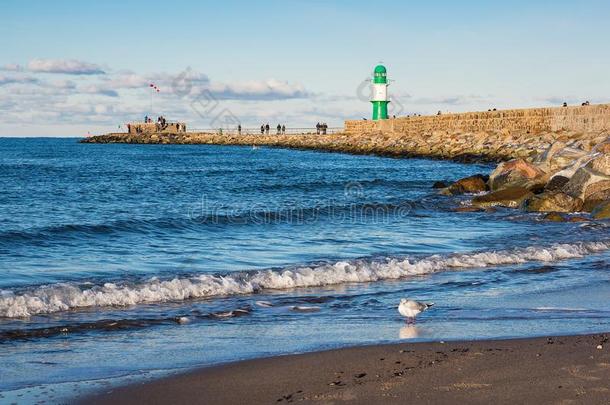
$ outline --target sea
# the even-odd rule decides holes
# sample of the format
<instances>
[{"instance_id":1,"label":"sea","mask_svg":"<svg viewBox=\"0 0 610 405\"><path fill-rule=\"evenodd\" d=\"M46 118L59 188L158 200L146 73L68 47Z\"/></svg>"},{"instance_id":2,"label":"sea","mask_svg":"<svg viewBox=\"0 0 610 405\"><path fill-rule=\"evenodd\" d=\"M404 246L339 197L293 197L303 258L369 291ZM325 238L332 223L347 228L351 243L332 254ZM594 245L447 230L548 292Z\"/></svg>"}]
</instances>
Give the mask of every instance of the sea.
<instances>
[{"instance_id":1,"label":"sea","mask_svg":"<svg viewBox=\"0 0 610 405\"><path fill-rule=\"evenodd\" d=\"M61 403L126 384L142 382L203 366L261 357L379 343L508 338L610 331L610 235L608 222L549 222L539 215L506 208L487 212L455 212L458 207L467 206L472 196L442 196L431 185L493 170L493 164L467 164L437 160L367 156L249 146L86 144L73 138L0 138L0 403ZM408 325L396 309L401 297L435 304Z\"/></svg>"}]
</instances>

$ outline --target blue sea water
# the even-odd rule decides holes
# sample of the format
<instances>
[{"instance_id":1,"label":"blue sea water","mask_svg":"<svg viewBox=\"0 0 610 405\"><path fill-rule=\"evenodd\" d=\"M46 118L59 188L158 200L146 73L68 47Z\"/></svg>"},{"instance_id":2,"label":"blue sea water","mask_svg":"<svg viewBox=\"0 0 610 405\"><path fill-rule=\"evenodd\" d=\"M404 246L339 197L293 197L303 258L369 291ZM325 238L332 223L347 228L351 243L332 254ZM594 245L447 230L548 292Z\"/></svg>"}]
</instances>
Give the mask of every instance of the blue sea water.
<instances>
[{"instance_id":1,"label":"blue sea water","mask_svg":"<svg viewBox=\"0 0 610 405\"><path fill-rule=\"evenodd\" d=\"M360 344L403 341L495 338L608 331L610 323L610 237L607 222L556 223L543 221L539 215L504 209L482 213L458 213L452 209L468 203L470 196L443 197L430 187L436 180L451 180L492 170L492 166L420 159L400 159L266 148L212 146L81 144L73 139L16 139L0 138L0 402L56 402L119 384L154 377L198 366L249 358ZM408 327L395 309L402 296L437 304Z\"/></svg>"}]
</instances>

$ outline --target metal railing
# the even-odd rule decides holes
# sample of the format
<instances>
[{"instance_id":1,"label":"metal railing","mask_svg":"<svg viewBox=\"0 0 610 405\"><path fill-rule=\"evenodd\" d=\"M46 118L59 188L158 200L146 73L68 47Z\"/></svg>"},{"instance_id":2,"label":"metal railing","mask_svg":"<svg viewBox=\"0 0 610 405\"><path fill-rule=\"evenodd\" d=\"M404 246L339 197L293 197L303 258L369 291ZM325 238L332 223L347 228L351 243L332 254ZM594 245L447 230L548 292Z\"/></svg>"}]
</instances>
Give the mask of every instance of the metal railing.
<instances>
[{"instance_id":1,"label":"metal railing","mask_svg":"<svg viewBox=\"0 0 610 405\"><path fill-rule=\"evenodd\" d=\"M228 129L224 128L187 128L187 132L194 133L209 133L233 135L239 135L237 128ZM316 127L290 128L286 127L284 134L289 135L299 135L316 134L317 132ZM260 127L256 128L242 128L241 135L278 135L277 128L270 128L268 133L261 133ZM344 127L328 127L326 130L326 134L332 134L339 133L344 131Z\"/></svg>"}]
</instances>

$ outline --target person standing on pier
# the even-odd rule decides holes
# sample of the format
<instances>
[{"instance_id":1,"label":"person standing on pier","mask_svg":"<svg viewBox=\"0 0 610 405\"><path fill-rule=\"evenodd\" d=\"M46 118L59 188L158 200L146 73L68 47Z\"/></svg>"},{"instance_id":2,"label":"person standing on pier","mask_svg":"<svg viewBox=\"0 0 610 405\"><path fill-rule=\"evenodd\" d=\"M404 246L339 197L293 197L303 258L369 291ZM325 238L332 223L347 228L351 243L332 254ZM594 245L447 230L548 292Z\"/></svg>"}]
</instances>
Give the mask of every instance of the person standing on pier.
<instances>
[{"instance_id":1,"label":"person standing on pier","mask_svg":"<svg viewBox=\"0 0 610 405\"><path fill-rule=\"evenodd\" d=\"M268 122L265 126L265 134L268 135L269 135L270 126Z\"/></svg>"},{"instance_id":2,"label":"person standing on pier","mask_svg":"<svg viewBox=\"0 0 610 405\"><path fill-rule=\"evenodd\" d=\"M284 135L286 130L286 129L285 125L282 125L281 129L282 135Z\"/></svg>"},{"instance_id":3,"label":"person standing on pier","mask_svg":"<svg viewBox=\"0 0 610 405\"><path fill-rule=\"evenodd\" d=\"M261 135L263 135L265 131L265 129L264 125L261 125L260 132L261 130Z\"/></svg>"},{"instance_id":4,"label":"person standing on pier","mask_svg":"<svg viewBox=\"0 0 610 405\"><path fill-rule=\"evenodd\" d=\"M241 135L242 129L241 124L238 124L237 131L238 131L238 135Z\"/></svg>"},{"instance_id":5,"label":"person standing on pier","mask_svg":"<svg viewBox=\"0 0 610 405\"><path fill-rule=\"evenodd\" d=\"M316 132L318 136L320 133L321 126L319 122L316 125Z\"/></svg>"},{"instance_id":6,"label":"person standing on pier","mask_svg":"<svg viewBox=\"0 0 610 405\"><path fill-rule=\"evenodd\" d=\"M281 133L281 126L278 122L278 124L276 128L276 135L280 135Z\"/></svg>"}]
</instances>

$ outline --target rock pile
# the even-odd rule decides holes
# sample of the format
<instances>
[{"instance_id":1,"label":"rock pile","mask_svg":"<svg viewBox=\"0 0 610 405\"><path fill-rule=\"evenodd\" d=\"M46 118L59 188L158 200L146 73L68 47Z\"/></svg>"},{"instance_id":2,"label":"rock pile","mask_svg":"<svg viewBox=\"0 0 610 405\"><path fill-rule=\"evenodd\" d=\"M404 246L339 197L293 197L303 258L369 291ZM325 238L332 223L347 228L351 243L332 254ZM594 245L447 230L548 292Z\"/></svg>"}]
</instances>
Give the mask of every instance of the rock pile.
<instances>
[{"instance_id":1,"label":"rock pile","mask_svg":"<svg viewBox=\"0 0 610 405\"><path fill-rule=\"evenodd\" d=\"M483 132L443 131L404 133L378 131L363 133L343 133L323 135L311 134L289 135L240 135L209 133L149 134L137 135L118 133L89 137L81 141L85 143L182 144L198 144L262 146L317 150L358 154L372 154L397 157L422 157L453 160L466 162L483 161L493 161L498 162L518 158L530 161L535 157L541 156L553 146L561 153L553 153L545 158L545 164L552 170L557 167L563 167L567 161L574 161L571 150L589 152L592 145L596 145L606 138L605 132L585 133L573 131L543 132L528 132L489 131Z\"/></svg>"},{"instance_id":2,"label":"rock pile","mask_svg":"<svg viewBox=\"0 0 610 405\"><path fill-rule=\"evenodd\" d=\"M489 193L475 196L472 200L472 206L483 208L498 206L512 208L519 208L532 212L546 212L548 220L556 221L568 219L561 214L566 213L585 212L595 219L610 219L610 137L605 137L597 144L588 146L569 144L559 141L550 145L539 154L525 158L519 158L500 163L490 175L484 185L479 184L474 188L475 180L483 181L483 176L472 176L458 181L441 190L442 194L478 193L487 189Z\"/></svg>"}]
</instances>

